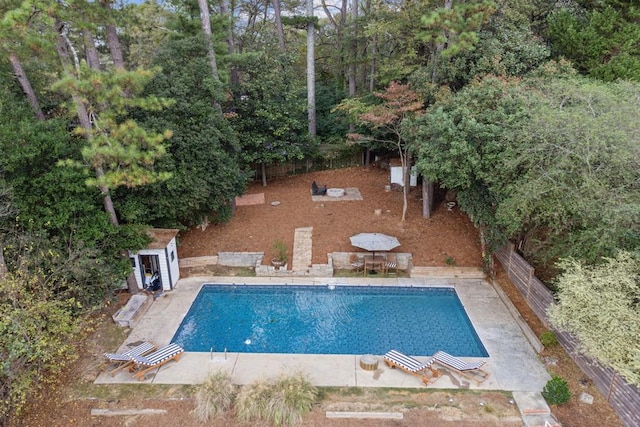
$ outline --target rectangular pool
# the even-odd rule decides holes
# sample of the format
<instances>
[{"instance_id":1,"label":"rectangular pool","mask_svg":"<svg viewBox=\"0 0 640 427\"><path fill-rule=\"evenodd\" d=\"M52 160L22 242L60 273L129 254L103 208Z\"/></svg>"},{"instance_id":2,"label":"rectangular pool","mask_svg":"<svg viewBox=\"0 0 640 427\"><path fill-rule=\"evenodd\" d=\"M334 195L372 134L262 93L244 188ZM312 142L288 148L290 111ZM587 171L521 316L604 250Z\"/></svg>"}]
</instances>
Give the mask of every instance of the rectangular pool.
<instances>
[{"instance_id":1,"label":"rectangular pool","mask_svg":"<svg viewBox=\"0 0 640 427\"><path fill-rule=\"evenodd\" d=\"M488 357L487 353L453 288L352 286L314 286L212 285L206 284L200 291L171 341L192 352L224 352L320 354L383 354L392 348L411 355L430 355L441 349L455 356Z\"/></svg>"}]
</instances>

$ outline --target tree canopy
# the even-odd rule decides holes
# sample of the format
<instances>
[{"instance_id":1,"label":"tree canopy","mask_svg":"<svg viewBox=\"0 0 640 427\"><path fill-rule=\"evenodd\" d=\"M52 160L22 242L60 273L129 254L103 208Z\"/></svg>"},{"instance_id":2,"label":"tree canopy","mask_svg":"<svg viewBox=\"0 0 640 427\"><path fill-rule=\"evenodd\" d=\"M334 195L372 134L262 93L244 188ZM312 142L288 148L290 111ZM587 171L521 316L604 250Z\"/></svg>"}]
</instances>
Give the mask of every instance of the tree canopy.
<instances>
[{"instance_id":1,"label":"tree canopy","mask_svg":"<svg viewBox=\"0 0 640 427\"><path fill-rule=\"evenodd\" d=\"M209 70L203 40L197 36L170 40L157 55L154 63L162 69L146 86L146 94L176 100L169 108L155 112L140 111L136 113L143 125L154 130L172 129L172 137L167 148L167 157L156 163L156 169L172 178L136 189L120 191L116 196L123 216L130 223L144 222L166 227L176 227L197 224L210 215L219 221L228 219L231 214L233 198L243 192L245 184L245 175L240 163L240 145L236 133L222 116L211 100L223 98L219 85L210 77L206 77Z\"/></svg>"},{"instance_id":2,"label":"tree canopy","mask_svg":"<svg viewBox=\"0 0 640 427\"><path fill-rule=\"evenodd\" d=\"M551 262L563 256L572 256L594 264L603 256L613 256L619 248L631 250L639 245L638 225L640 221L638 179L638 149L635 136L638 132L638 122L626 118L640 115L637 102L639 85L629 83L609 84L599 83L568 75L561 79L548 78L548 72L544 71L527 79L507 80L489 76L470 85L455 95L446 94L411 125L417 153L417 166L426 177L456 191L462 208L469 213L478 226L488 227L495 245L503 245L505 237L515 239L525 254L536 261Z\"/></svg>"},{"instance_id":3,"label":"tree canopy","mask_svg":"<svg viewBox=\"0 0 640 427\"><path fill-rule=\"evenodd\" d=\"M603 263L596 266L590 266L572 259L566 259L559 264L563 272L556 280L559 300L550 310L550 317L555 326L572 332L578 338L582 349L586 354L613 368L633 384L640 385L640 337L637 333L640 327L640 260L636 254L621 252L614 258L605 258Z\"/></svg>"}]
</instances>

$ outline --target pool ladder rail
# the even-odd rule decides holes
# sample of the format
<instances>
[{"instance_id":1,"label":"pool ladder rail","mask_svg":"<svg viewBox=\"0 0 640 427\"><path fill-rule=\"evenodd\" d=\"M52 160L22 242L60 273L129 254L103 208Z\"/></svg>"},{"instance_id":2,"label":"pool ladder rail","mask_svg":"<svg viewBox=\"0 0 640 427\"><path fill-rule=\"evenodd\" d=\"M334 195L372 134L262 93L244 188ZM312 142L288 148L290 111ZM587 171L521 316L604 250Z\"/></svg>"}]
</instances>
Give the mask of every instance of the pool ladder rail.
<instances>
[{"instance_id":1,"label":"pool ladder rail","mask_svg":"<svg viewBox=\"0 0 640 427\"><path fill-rule=\"evenodd\" d=\"M210 360L213 360L213 354L215 351L215 347L212 346L210 349ZM227 360L227 347L225 347L224 350L224 359Z\"/></svg>"}]
</instances>

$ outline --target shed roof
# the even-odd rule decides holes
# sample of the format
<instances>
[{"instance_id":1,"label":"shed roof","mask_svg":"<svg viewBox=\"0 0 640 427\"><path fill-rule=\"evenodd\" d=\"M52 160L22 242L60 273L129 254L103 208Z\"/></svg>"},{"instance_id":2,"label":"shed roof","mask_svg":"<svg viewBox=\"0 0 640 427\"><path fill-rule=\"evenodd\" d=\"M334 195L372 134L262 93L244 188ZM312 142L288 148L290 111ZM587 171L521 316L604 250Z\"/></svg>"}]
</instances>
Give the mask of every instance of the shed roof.
<instances>
[{"instance_id":1,"label":"shed roof","mask_svg":"<svg viewBox=\"0 0 640 427\"><path fill-rule=\"evenodd\" d=\"M171 240L178 234L179 230L177 229L151 229L146 232L152 240L148 245L146 249L163 249L167 247Z\"/></svg>"}]
</instances>

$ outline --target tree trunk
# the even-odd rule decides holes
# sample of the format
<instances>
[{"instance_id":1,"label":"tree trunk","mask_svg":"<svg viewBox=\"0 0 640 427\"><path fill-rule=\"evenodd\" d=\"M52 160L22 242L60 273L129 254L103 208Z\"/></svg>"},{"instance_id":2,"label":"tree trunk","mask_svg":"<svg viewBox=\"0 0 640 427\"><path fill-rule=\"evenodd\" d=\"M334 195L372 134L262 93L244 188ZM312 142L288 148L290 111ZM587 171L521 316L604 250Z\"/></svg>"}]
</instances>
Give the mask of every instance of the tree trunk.
<instances>
[{"instance_id":1,"label":"tree trunk","mask_svg":"<svg viewBox=\"0 0 640 427\"><path fill-rule=\"evenodd\" d=\"M107 42L114 65L116 69L124 69L125 65L124 61L121 47L115 26L111 25L106 25Z\"/></svg>"},{"instance_id":2,"label":"tree trunk","mask_svg":"<svg viewBox=\"0 0 640 427\"><path fill-rule=\"evenodd\" d=\"M4 257L3 250L3 245L1 239L0 242L0 281L2 281L2 280L8 271Z\"/></svg>"},{"instance_id":3,"label":"tree trunk","mask_svg":"<svg viewBox=\"0 0 640 427\"><path fill-rule=\"evenodd\" d=\"M284 33L281 18L281 11L280 4L279 0L271 0L274 8L274 15L277 32L278 38L279 47L282 52L286 51L285 50L285 46Z\"/></svg>"},{"instance_id":4,"label":"tree trunk","mask_svg":"<svg viewBox=\"0 0 640 427\"><path fill-rule=\"evenodd\" d=\"M236 52L234 35L233 30L233 25L229 25L229 28L227 38L228 51L230 55L234 55ZM232 86L239 85L240 81L238 69L235 65L232 65L230 69L230 81ZM228 13L227 5L225 0L220 1L220 9L222 14L229 17L229 20L232 21L234 17Z\"/></svg>"},{"instance_id":5,"label":"tree trunk","mask_svg":"<svg viewBox=\"0 0 640 427\"><path fill-rule=\"evenodd\" d=\"M90 31L86 30L83 33L85 50L85 54L88 66L93 69L100 70L100 63L97 50L95 46L95 43L93 35Z\"/></svg>"},{"instance_id":6,"label":"tree trunk","mask_svg":"<svg viewBox=\"0 0 640 427\"><path fill-rule=\"evenodd\" d=\"M437 67L443 50L445 45L445 42L441 43L437 43L436 50L432 56L432 63L433 67L432 72L431 83L437 83L438 75ZM444 0L444 10L451 10L452 6L453 0ZM444 29L443 32L444 40L448 40L448 34Z\"/></svg>"},{"instance_id":7,"label":"tree trunk","mask_svg":"<svg viewBox=\"0 0 640 427\"><path fill-rule=\"evenodd\" d=\"M211 26L209 9L207 0L198 0L198 4L200 11L201 24L205 39L209 61L213 76L216 82L219 82L219 75L217 67L216 57L214 48L213 44Z\"/></svg>"},{"instance_id":8,"label":"tree trunk","mask_svg":"<svg viewBox=\"0 0 640 427\"><path fill-rule=\"evenodd\" d=\"M358 0L353 0L352 3L351 24L352 26L352 37L350 49L351 51L349 56L350 58L348 70L348 74L349 96L351 98L355 96L356 92L356 72L357 50L358 45L357 42L357 28L358 6Z\"/></svg>"},{"instance_id":9,"label":"tree trunk","mask_svg":"<svg viewBox=\"0 0 640 427\"><path fill-rule=\"evenodd\" d=\"M35 93L25 72L18 57L14 53L10 53L9 57L14 73L24 92L38 120L46 120L45 116L40 106Z\"/></svg>"},{"instance_id":10,"label":"tree trunk","mask_svg":"<svg viewBox=\"0 0 640 427\"><path fill-rule=\"evenodd\" d=\"M67 36L67 30L65 24L57 19L54 24L54 25L57 36L56 41L56 48L64 70L70 73L71 59L73 59L73 63L77 72L79 72L80 65L77 53Z\"/></svg>"},{"instance_id":11,"label":"tree trunk","mask_svg":"<svg viewBox=\"0 0 640 427\"><path fill-rule=\"evenodd\" d=\"M321 0L322 7L325 12L326 17L332 24L337 33L339 34L340 30L339 26L333 15L329 9L326 0ZM344 4L344 2L346 0L342 0Z\"/></svg>"},{"instance_id":12,"label":"tree trunk","mask_svg":"<svg viewBox=\"0 0 640 427\"><path fill-rule=\"evenodd\" d=\"M408 200L410 188L410 180L411 170L410 172L411 164L411 159L407 152L401 152L401 157L403 185L403 205L402 216L401 220L403 223L406 219L408 208Z\"/></svg>"},{"instance_id":13,"label":"tree trunk","mask_svg":"<svg viewBox=\"0 0 640 427\"><path fill-rule=\"evenodd\" d=\"M315 27L313 21L310 19L307 25L307 93L308 123L308 133L311 138L316 138L316 113L315 90ZM313 0L307 0L307 17L309 18L313 18L314 14L313 7Z\"/></svg>"},{"instance_id":14,"label":"tree trunk","mask_svg":"<svg viewBox=\"0 0 640 427\"><path fill-rule=\"evenodd\" d=\"M266 167L265 163L263 161L261 164L261 177L263 186L265 187L267 186Z\"/></svg>"},{"instance_id":15,"label":"tree trunk","mask_svg":"<svg viewBox=\"0 0 640 427\"><path fill-rule=\"evenodd\" d=\"M114 64L115 68L120 69L124 69L125 65L123 57L122 49L117 32L116 26L106 22L105 27L107 44ZM108 13L110 16L111 8L111 0L100 0L101 5Z\"/></svg>"},{"instance_id":16,"label":"tree trunk","mask_svg":"<svg viewBox=\"0 0 640 427\"><path fill-rule=\"evenodd\" d=\"M434 187L433 183L429 181L423 176L422 187L422 192L423 218L430 218L432 213L433 205Z\"/></svg>"},{"instance_id":17,"label":"tree trunk","mask_svg":"<svg viewBox=\"0 0 640 427\"><path fill-rule=\"evenodd\" d=\"M371 60L370 69L369 88L369 92L373 92L375 85L375 80L376 66L377 44L378 37L375 34L372 41L371 50Z\"/></svg>"}]
</instances>

